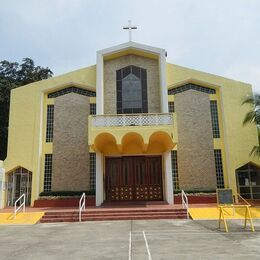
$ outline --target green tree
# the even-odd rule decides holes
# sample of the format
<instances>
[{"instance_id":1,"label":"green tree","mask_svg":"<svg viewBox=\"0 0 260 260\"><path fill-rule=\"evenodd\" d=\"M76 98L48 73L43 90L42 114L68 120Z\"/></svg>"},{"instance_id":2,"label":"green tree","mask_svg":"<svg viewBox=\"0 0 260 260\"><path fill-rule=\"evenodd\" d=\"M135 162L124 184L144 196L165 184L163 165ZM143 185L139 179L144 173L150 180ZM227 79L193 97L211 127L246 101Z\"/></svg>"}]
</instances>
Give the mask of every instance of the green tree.
<instances>
[{"instance_id":1,"label":"green tree","mask_svg":"<svg viewBox=\"0 0 260 260\"><path fill-rule=\"evenodd\" d=\"M18 87L37 81L49 78L53 75L52 71L48 67L44 68L40 66L35 66L34 61L29 58L24 58L21 64L15 62L11 62L4 60L0 62L0 160L5 159L7 151L7 143L8 131L9 117L10 95L11 90Z\"/></svg>"},{"instance_id":2,"label":"green tree","mask_svg":"<svg viewBox=\"0 0 260 260\"><path fill-rule=\"evenodd\" d=\"M251 108L249 112L248 111L244 119L243 124L244 125L248 125L246 124L252 123L256 125L258 132L258 145L254 146L249 154L252 155L260 157L260 94L255 93L254 95L246 97L243 102L242 104L248 104L252 107Z\"/></svg>"}]
</instances>

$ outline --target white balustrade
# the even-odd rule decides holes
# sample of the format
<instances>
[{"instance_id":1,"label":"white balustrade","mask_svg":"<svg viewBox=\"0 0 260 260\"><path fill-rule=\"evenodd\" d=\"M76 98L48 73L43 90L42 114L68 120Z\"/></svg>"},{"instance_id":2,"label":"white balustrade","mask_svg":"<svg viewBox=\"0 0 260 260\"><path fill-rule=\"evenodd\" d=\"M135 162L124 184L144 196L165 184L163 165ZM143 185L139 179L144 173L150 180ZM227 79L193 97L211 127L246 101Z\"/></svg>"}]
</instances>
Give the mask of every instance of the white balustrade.
<instances>
[{"instance_id":1,"label":"white balustrade","mask_svg":"<svg viewBox=\"0 0 260 260\"><path fill-rule=\"evenodd\" d=\"M130 114L120 115L96 115L92 116L92 126L95 127L107 127L134 126L143 126L164 125L172 125L173 123L173 114L167 113L163 114L136 114L128 115Z\"/></svg>"}]
</instances>

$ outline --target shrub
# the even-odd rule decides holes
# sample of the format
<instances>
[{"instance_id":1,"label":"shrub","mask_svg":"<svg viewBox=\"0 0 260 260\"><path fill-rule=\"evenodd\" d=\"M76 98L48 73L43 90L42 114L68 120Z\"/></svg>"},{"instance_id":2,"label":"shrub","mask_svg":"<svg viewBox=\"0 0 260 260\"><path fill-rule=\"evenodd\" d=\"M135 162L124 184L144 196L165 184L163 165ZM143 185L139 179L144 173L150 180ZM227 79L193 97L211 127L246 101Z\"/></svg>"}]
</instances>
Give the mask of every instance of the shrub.
<instances>
[{"instance_id":1,"label":"shrub","mask_svg":"<svg viewBox=\"0 0 260 260\"><path fill-rule=\"evenodd\" d=\"M214 193L215 195L216 191L216 190L197 189L198 190L185 190L183 191L187 194L205 193ZM174 194L181 194L181 190L174 190Z\"/></svg>"},{"instance_id":2,"label":"shrub","mask_svg":"<svg viewBox=\"0 0 260 260\"><path fill-rule=\"evenodd\" d=\"M60 196L58 197L80 196L85 192L86 195L95 195L95 190L91 190L87 191L54 191L46 192L42 192L38 195L41 197L49 197L49 196L51 197L58 196L56 197Z\"/></svg>"}]
</instances>

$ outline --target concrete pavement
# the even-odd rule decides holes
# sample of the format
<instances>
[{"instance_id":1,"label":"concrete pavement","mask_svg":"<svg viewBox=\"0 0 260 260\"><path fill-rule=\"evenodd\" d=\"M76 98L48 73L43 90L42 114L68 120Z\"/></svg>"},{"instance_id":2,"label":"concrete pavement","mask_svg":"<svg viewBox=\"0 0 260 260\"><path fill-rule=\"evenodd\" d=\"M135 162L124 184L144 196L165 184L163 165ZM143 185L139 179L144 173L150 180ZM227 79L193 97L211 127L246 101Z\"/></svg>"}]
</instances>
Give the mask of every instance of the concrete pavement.
<instances>
[{"instance_id":1,"label":"concrete pavement","mask_svg":"<svg viewBox=\"0 0 260 260\"><path fill-rule=\"evenodd\" d=\"M0 237L0 259L35 259L39 260L44 259L109 259L113 260L122 259L130 260L155 259L243 259L247 258L254 259L259 259L260 253L260 220L253 221L257 232L243 231L241 220L228 221L230 233L220 232L217 228L217 221L168 220L147 220L145 221L122 221L100 222L69 223L49 224L41 224L30 226L21 225L19 226L1 226Z\"/></svg>"}]
</instances>

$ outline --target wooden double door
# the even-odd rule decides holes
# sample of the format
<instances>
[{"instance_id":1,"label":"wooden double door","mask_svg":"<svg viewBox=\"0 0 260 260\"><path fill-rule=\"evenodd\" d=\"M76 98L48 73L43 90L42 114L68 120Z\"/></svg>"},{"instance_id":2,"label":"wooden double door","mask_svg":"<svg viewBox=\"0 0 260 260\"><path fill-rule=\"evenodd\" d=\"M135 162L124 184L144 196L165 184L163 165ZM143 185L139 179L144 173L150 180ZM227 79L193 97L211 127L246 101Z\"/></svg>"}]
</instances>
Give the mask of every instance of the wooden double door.
<instances>
[{"instance_id":1,"label":"wooden double door","mask_svg":"<svg viewBox=\"0 0 260 260\"><path fill-rule=\"evenodd\" d=\"M106 201L136 201L159 200L163 200L162 175L162 160L161 156L151 156L147 157L143 156L131 156L127 157L111 158L107 157L105 163L105 181Z\"/></svg>"}]
</instances>

